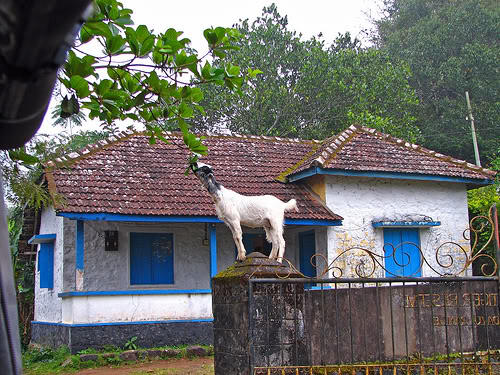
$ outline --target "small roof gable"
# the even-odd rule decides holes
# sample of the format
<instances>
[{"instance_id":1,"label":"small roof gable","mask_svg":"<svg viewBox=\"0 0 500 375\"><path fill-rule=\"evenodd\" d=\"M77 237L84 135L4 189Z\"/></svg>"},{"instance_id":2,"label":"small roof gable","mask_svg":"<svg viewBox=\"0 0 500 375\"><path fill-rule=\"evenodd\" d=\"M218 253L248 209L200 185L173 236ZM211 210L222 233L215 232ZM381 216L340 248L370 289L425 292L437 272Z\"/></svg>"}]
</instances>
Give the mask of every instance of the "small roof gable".
<instances>
[{"instance_id":1,"label":"small roof gable","mask_svg":"<svg viewBox=\"0 0 500 375\"><path fill-rule=\"evenodd\" d=\"M489 181L494 179L496 172L436 152L377 131L370 128L354 125L338 135L327 139L311 154L306 159L302 160L280 176L283 181L288 177L314 167L326 169L359 172L382 172L436 176Z\"/></svg>"},{"instance_id":2,"label":"small roof gable","mask_svg":"<svg viewBox=\"0 0 500 375\"><path fill-rule=\"evenodd\" d=\"M60 196L63 203L55 207L60 212L83 213L108 213L130 215L188 216L216 216L214 205L208 193L193 174L184 175L189 153L184 144L180 133L166 133L170 143L159 142L150 146L147 135L129 132L91 146L79 153L74 153L47 165L46 173L50 191ZM343 220L340 216L333 213L318 200L301 184L282 184L275 179L286 167L297 163L317 147L320 142L255 136L232 136L212 135L205 138L204 143L208 146L209 155L202 160L212 166L217 180L226 187L245 195L255 195L272 194L284 201L295 198L300 212L286 212L286 218L310 220Z\"/></svg>"}]
</instances>

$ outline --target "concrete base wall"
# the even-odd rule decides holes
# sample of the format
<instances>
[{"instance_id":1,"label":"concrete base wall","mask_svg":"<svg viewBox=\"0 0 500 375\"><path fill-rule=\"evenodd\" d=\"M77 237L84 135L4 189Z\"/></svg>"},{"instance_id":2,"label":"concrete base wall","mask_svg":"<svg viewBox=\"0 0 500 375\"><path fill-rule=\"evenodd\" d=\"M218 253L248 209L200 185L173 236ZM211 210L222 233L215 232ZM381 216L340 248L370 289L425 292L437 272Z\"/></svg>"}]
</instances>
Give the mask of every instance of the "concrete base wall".
<instances>
[{"instance_id":1,"label":"concrete base wall","mask_svg":"<svg viewBox=\"0 0 500 375\"><path fill-rule=\"evenodd\" d=\"M53 347L64 345L68 346L72 354L88 348L100 349L110 345L119 347L123 347L132 337L137 337L135 344L139 347L145 348L163 346L192 345L213 345L213 325L212 321L186 322L175 322L134 323L122 324L96 325L81 325L47 324L32 321L32 343Z\"/></svg>"}]
</instances>

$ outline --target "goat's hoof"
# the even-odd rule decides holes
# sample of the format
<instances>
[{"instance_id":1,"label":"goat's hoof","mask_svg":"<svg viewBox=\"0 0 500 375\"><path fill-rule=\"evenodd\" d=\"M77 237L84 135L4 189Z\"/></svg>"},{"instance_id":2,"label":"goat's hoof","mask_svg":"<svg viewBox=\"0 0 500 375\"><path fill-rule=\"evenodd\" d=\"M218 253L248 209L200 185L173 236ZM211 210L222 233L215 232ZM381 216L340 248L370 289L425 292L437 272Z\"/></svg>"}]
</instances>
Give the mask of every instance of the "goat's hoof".
<instances>
[{"instance_id":1,"label":"goat's hoof","mask_svg":"<svg viewBox=\"0 0 500 375\"><path fill-rule=\"evenodd\" d=\"M238 256L237 259L238 261L243 262L246 258L246 256Z\"/></svg>"}]
</instances>

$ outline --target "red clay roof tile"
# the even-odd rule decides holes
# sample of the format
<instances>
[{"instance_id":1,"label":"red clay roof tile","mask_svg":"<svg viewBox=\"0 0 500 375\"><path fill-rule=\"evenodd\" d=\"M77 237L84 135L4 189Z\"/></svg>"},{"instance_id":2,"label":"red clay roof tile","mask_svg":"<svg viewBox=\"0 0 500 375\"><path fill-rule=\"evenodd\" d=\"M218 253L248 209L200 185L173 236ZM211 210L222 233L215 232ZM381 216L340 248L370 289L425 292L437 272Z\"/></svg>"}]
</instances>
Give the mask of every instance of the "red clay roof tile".
<instances>
[{"instance_id":1,"label":"red clay roof tile","mask_svg":"<svg viewBox=\"0 0 500 375\"><path fill-rule=\"evenodd\" d=\"M89 151L80 153L75 159L60 166L54 165L48 167L46 173L51 191L55 191L63 197L64 205L57 207L59 211L86 213L115 213L141 215L215 216L214 203L194 174L184 175L188 154L180 136L176 134L170 134L170 145L160 142L151 146L146 136L139 134L128 134L124 137L97 148L91 147ZM251 195L272 194L285 201L293 198L297 199L299 211L285 213L288 218L302 219L339 220L343 218L328 210L303 187L297 184L282 184L275 179L287 166L295 164L315 146L318 142L258 137L217 136L208 136L204 142L211 152L202 160L213 166L215 175L221 184L242 194Z\"/></svg>"},{"instance_id":2,"label":"red clay roof tile","mask_svg":"<svg viewBox=\"0 0 500 375\"><path fill-rule=\"evenodd\" d=\"M338 220L342 218L328 210L302 184L284 184L287 176L316 165L339 170L369 171L428 174L438 176L452 176L482 180L494 179L495 172L473 166L465 162L448 157L364 127L352 126L341 134L321 142L317 141L251 136L227 136L217 135L207 136L204 142L209 150L209 155L202 160L213 166L217 180L223 185L242 194L251 195L272 194L285 201L294 198L298 201L299 213L289 212L286 217L302 219ZM169 132L170 143L149 144L147 135L126 133L75 154L56 163L49 163L46 174L51 192L57 192L63 199L64 205L56 208L62 211L84 213L115 213L141 215L215 216L214 204L206 191L192 174L184 176L188 153L179 134Z\"/></svg>"},{"instance_id":3,"label":"red clay roof tile","mask_svg":"<svg viewBox=\"0 0 500 375\"><path fill-rule=\"evenodd\" d=\"M315 152L289 170L286 174L282 175L282 180L286 176L302 171L312 166L318 166L329 169L361 171L391 172L413 174L424 174L436 176L444 176L483 180L491 180L495 178L496 172L438 153L366 127L352 126L337 136L326 139Z\"/></svg>"}]
</instances>

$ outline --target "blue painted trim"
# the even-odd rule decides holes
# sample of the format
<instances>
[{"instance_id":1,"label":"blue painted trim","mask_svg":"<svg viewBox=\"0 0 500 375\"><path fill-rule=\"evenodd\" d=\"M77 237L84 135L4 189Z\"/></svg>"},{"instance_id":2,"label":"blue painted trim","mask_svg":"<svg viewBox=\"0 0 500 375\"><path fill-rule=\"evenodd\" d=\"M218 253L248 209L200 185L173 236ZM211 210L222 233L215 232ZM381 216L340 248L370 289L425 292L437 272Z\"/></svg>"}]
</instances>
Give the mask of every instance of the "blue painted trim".
<instances>
[{"instance_id":1,"label":"blue painted trim","mask_svg":"<svg viewBox=\"0 0 500 375\"><path fill-rule=\"evenodd\" d=\"M51 322L35 321L30 322L33 324L48 325L52 326L73 327L94 327L101 326L124 325L132 325L155 324L165 324L188 323L213 322L213 319L192 319L190 320L174 320L152 321L141 321L121 322L99 323L82 323L78 324L60 323Z\"/></svg>"},{"instance_id":2,"label":"blue painted trim","mask_svg":"<svg viewBox=\"0 0 500 375\"><path fill-rule=\"evenodd\" d=\"M77 220L76 227L76 269L84 271L84 222L81 220Z\"/></svg>"},{"instance_id":3,"label":"blue painted trim","mask_svg":"<svg viewBox=\"0 0 500 375\"><path fill-rule=\"evenodd\" d=\"M147 289L143 290L132 290L98 291L77 291L63 292L58 294L58 297L65 298L63 297L84 296L102 296L125 295L155 295L178 294L209 294L213 291L210 289L187 289L183 290L167 289L152 289L150 290Z\"/></svg>"},{"instance_id":4,"label":"blue painted trim","mask_svg":"<svg viewBox=\"0 0 500 375\"><path fill-rule=\"evenodd\" d=\"M332 287L328 285L326 286L322 286L324 287L318 286L312 286L306 289L313 290L320 290L325 289L323 290L329 289L333 289L333 287Z\"/></svg>"},{"instance_id":5,"label":"blue painted trim","mask_svg":"<svg viewBox=\"0 0 500 375\"><path fill-rule=\"evenodd\" d=\"M438 221L429 222L421 221L409 222L393 221L395 222L389 221L381 221L379 222L373 222L372 225L374 228L383 227L423 227L440 226L442 222Z\"/></svg>"},{"instance_id":6,"label":"blue painted trim","mask_svg":"<svg viewBox=\"0 0 500 375\"><path fill-rule=\"evenodd\" d=\"M330 220L308 219L285 219L284 224L289 225L303 225L324 226L341 226L342 224L342 220Z\"/></svg>"},{"instance_id":7,"label":"blue painted trim","mask_svg":"<svg viewBox=\"0 0 500 375\"><path fill-rule=\"evenodd\" d=\"M206 216L158 216L136 215L113 214L109 213L82 213L60 212L56 215L64 217L74 220L85 221L85 220L100 221L115 221L119 222L123 221L130 222L147 222L156 223L160 222L181 223L224 223L216 217ZM326 220L304 219L285 219L285 225L306 225L329 226L335 226L342 225L341 220Z\"/></svg>"},{"instance_id":8,"label":"blue painted trim","mask_svg":"<svg viewBox=\"0 0 500 375\"><path fill-rule=\"evenodd\" d=\"M393 179L416 180L450 182L463 183L479 185L489 185L494 183L494 180L486 179L477 179L447 176L433 175L414 173L389 172L377 171L360 171L350 170L330 169L326 169L319 167L312 167L297 173L289 175L287 180L290 182L294 182L317 174L324 175L354 176L359 177L386 178Z\"/></svg>"},{"instance_id":9,"label":"blue painted trim","mask_svg":"<svg viewBox=\"0 0 500 375\"><path fill-rule=\"evenodd\" d=\"M55 233L53 234L41 234L35 235L28 240L28 244L39 244L44 243L55 242L56 238L56 234Z\"/></svg>"},{"instance_id":10,"label":"blue painted trim","mask_svg":"<svg viewBox=\"0 0 500 375\"><path fill-rule=\"evenodd\" d=\"M209 224L210 252L210 278L215 277L218 271L217 264L217 243L216 228L215 224Z\"/></svg>"}]
</instances>

